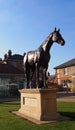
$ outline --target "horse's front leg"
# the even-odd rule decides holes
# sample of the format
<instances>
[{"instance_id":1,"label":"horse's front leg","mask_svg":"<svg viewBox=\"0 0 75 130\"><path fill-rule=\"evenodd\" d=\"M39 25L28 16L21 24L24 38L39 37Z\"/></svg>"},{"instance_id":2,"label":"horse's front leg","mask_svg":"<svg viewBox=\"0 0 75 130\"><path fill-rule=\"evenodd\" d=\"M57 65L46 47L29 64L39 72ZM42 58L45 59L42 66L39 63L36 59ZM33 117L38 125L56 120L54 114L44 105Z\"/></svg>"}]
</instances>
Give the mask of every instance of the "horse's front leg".
<instances>
[{"instance_id":1,"label":"horse's front leg","mask_svg":"<svg viewBox=\"0 0 75 130\"><path fill-rule=\"evenodd\" d=\"M46 68L44 68L43 71L43 76L44 88L46 88Z\"/></svg>"},{"instance_id":2,"label":"horse's front leg","mask_svg":"<svg viewBox=\"0 0 75 130\"><path fill-rule=\"evenodd\" d=\"M38 63L35 64L36 68L35 70L36 76L36 88L39 88L39 76L38 67Z\"/></svg>"}]
</instances>

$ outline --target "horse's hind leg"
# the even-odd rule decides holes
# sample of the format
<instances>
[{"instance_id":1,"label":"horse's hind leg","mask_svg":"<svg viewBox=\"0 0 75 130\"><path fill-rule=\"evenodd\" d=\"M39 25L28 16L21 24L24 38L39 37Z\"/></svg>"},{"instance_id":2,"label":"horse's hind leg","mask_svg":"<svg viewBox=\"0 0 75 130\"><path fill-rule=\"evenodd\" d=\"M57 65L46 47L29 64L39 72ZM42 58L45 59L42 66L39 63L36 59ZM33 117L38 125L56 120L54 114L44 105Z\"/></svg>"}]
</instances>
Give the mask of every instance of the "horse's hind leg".
<instances>
[{"instance_id":1,"label":"horse's hind leg","mask_svg":"<svg viewBox=\"0 0 75 130\"><path fill-rule=\"evenodd\" d=\"M28 68L26 72L27 72L27 88L31 88L30 83L30 70Z\"/></svg>"},{"instance_id":2,"label":"horse's hind leg","mask_svg":"<svg viewBox=\"0 0 75 130\"><path fill-rule=\"evenodd\" d=\"M36 70L35 74L36 72L36 88L39 88L39 72L38 67L38 63L36 63L36 67L35 72Z\"/></svg>"},{"instance_id":3,"label":"horse's hind leg","mask_svg":"<svg viewBox=\"0 0 75 130\"><path fill-rule=\"evenodd\" d=\"M32 70L31 68L30 74L31 72L30 77L31 75L30 79L31 83L31 88L32 88L36 87L34 85L34 79L35 81L34 74L35 68L33 68Z\"/></svg>"},{"instance_id":4,"label":"horse's hind leg","mask_svg":"<svg viewBox=\"0 0 75 130\"><path fill-rule=\"evenodd\" d=\"M25 77L25 84L24 88L29 88L30 75L29 70L27 66L24 67Z\"/></svg>"},{"instance_id":5,"label":"horse's hind leg","mask_svg":"<svg viewBox=\"0 0 75 130\"><path fill-rule=\"evenodd\" d=\"M24 67L25 79L24 89L25 88L27 88L27 76L26 67Z\"/></svg>"}]
</instances>

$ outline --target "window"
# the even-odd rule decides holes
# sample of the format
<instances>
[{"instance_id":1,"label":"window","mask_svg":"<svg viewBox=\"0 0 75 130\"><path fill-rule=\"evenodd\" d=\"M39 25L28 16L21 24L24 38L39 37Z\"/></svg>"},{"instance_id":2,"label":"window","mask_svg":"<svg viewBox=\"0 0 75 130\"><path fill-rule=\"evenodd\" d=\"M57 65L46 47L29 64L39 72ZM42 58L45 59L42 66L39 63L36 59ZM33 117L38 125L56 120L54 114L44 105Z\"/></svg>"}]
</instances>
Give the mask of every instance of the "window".
<instances>
[{"instance_id":1,"label":"window","mask_svg":"<svg viewBox=\"0 0 75 130\"><path fill-rule=\"evenodd\" d=\"M64 75L67 75L67 68L64 68Z\"/></svg>"}]
</instances>

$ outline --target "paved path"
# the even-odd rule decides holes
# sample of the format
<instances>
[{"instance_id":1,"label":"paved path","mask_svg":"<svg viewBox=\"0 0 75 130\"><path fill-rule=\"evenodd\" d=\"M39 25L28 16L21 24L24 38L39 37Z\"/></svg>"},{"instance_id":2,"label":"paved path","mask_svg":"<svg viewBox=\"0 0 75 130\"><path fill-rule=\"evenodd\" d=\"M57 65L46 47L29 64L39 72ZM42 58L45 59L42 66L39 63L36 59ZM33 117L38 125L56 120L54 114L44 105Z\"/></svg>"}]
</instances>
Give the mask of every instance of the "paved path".
<instances>
[{"instance_id":1,"label":"paved path","mask_svg":"<svg viewBox=\"0 0 75 130\"><path fill-rule=\"evenodd\" d=\"M75 93L68 92L70 93L62 92L57 92L57 101L72 102L75 102Z\"/></svg>"},{"instance_id":2,"label":"paved path","mask_svg":"<svg viewBox=\"0 0 75 130\"><path fill-rule=\"evenodd\" d=\"M4 102L17 101L21 99L18 97L4 97L2 98L1 96L0 101L0 102Z\"/></svg>"}]
</instances>

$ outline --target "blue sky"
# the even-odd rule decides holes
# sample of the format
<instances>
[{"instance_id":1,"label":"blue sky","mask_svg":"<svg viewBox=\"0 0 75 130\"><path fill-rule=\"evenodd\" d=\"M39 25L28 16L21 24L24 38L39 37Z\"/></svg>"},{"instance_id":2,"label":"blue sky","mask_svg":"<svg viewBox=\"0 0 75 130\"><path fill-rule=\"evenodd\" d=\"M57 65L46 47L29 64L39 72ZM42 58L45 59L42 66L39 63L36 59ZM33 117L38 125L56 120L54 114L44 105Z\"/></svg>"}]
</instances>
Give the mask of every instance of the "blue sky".
<instances>
[{"instance_id":1,"label":"blue sky","mask_svg":"<svg viewBox=\"0 0 75 130\"><path fill-rule=\"evenodd\" d=\"M64 38L66 42L65 46L63 46L63 47L55 43L52 47L50 51L51 57L49 64L49 68L48 69L51 74L55 73L54 72L53 68L58 65L67 61L73 58L75 58L75 0L0 0L0 57L3 58L5 53L7 53L9 49L11 49L13 54L22 54L23 56L23 53L28 51L37 49L51 32L53 31L55 27L60 28L61 33Z\"/></svg>"}]
</instances>

